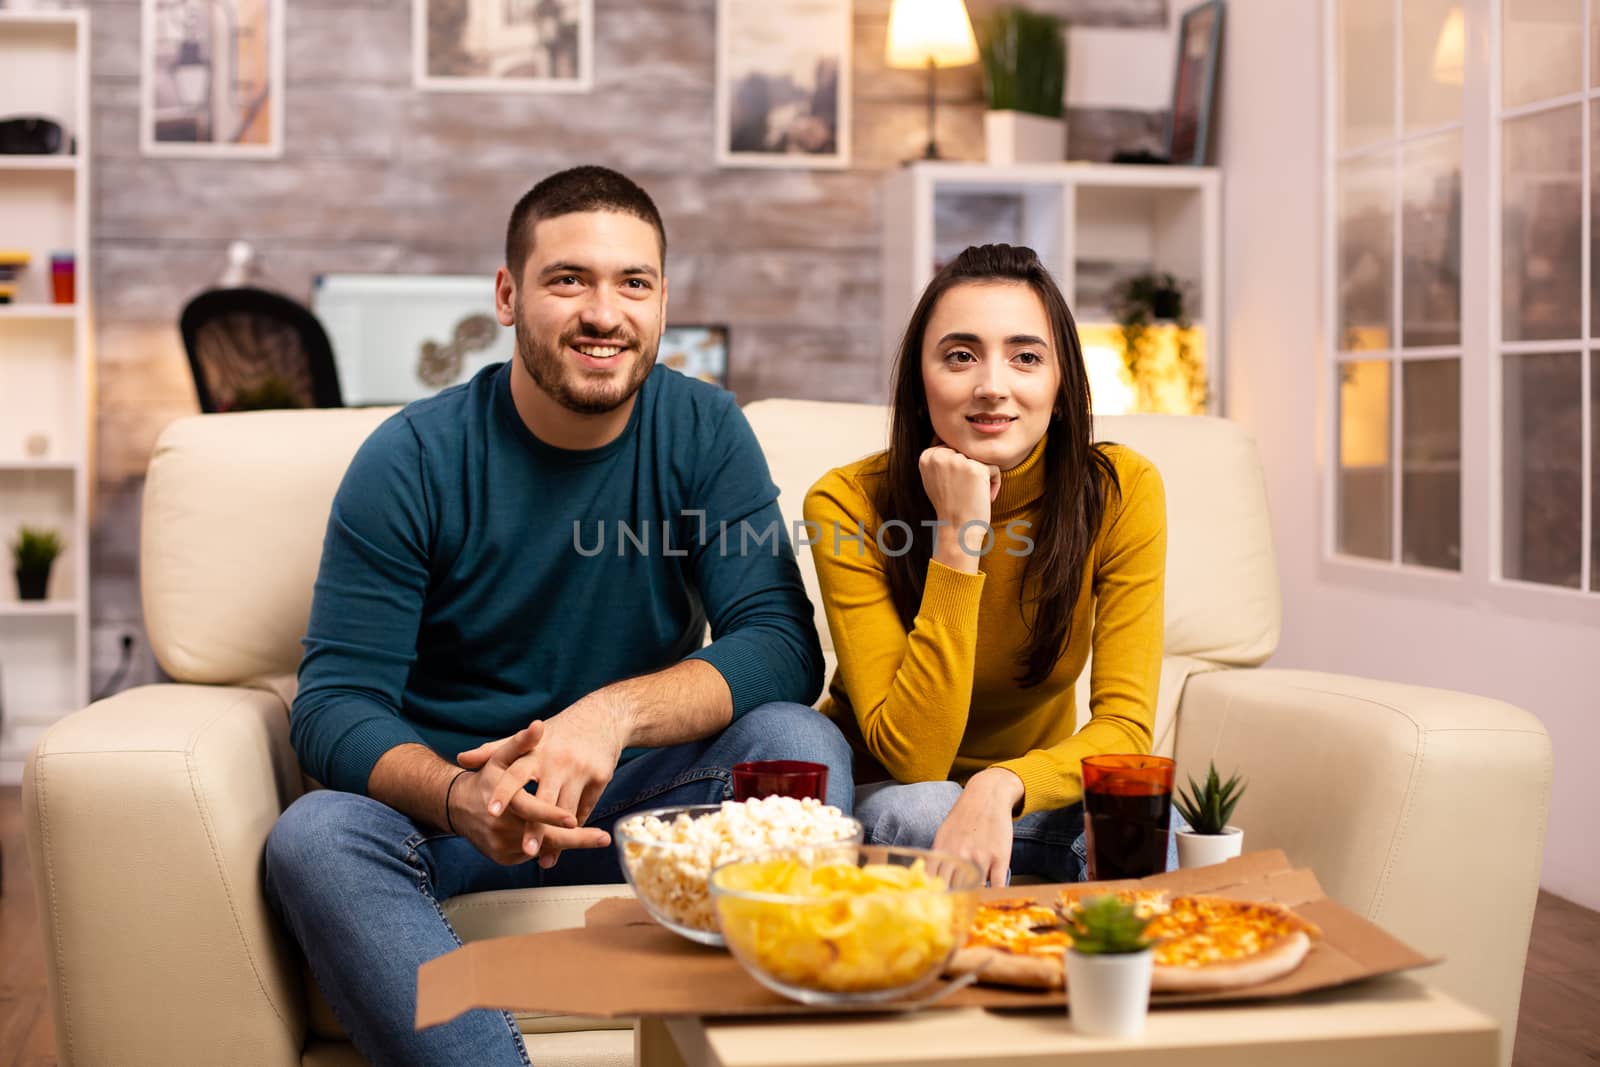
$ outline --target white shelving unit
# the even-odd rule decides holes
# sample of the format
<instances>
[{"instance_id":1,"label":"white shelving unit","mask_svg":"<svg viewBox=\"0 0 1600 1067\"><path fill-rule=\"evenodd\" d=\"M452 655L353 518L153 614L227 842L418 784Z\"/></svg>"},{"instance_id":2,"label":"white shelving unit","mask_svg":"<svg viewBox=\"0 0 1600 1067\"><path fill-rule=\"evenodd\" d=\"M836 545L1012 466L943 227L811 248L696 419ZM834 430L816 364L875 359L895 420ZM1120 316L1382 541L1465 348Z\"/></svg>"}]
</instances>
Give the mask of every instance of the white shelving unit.
<instances>
[{"instance_id":1,"label":"white shelving unit","mask_svg":"<svg viewBox=\"0 0 1600 1067\"><path fill-rule=\"evenodd\" d=\"M1199 327L1211 390L1211 411L1218 412L1221 371L1221 173L1214 168L1065 163L1004 166L947 162L915 162L887 176L883 185L882 314L883 388L887 389L889 366L917 300L936 269L970 243L1000 241L1032 247L1050 269L1081 326L1111 321L1092 284L1140 269L1169 271L1189 285L1194 324Z\"/></svg>"},{"instance_id":2,"label":"white shelving unit","mask_svg":"<svg viewBox=\"0 0 1600 1067\"><path fill-rule=\"evenodd\" d=\"M0 12L0 97L8 114L39 115L56 120L76 143L74 153L44 156L0 155L0 248L27 250L32 260L17 278L14 303L0 305L0 538L5 560L0 572L0 784L17 784L26 755L49 724L89 702L89 511L93 378L89 286L89 13L76 11ZM9 550L22 523L56 529L64 540L44 601L19 601ZM75 303L53 304L49 256L67 250L75 256ZM41 456L30 448L41 436L47 444Z\"/></svg>"}]
</instances>

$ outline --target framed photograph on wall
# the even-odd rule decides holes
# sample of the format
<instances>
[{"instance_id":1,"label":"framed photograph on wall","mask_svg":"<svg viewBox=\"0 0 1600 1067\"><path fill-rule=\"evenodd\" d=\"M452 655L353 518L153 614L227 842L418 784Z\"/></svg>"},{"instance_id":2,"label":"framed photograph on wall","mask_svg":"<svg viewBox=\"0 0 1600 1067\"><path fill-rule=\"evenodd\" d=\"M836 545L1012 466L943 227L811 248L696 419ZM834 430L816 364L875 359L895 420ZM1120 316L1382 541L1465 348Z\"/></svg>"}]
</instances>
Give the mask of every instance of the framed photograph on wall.
<instances>
[{"instance_id":1,"label":"framed photograph on wall","mask_svg":"<svg viewBox=\"0 0 1600 1067\"><path fill-rule=\"evenodd\" d=\"M1216 81L1218 76L1225 0L1208 0L1185 11L1180 22L1172 104L1166 131L1166 154L1171 163L1181 165L1204 165L1208 162Z\"/></svg>"},{"instance_id":2,"label":"framed photograph on wall","mask_svg":"<svg viewBox=\"0 0 1600 1067\"><path fill-rule=\"evenodd\" d=\"M717 162L724 166L844 168L849 164L850 128L851 0L719 0L717 14L716 114Z\"/></svg>"},{"instance_id":3,"label":"framed photograph on wall","mask_svg":"<svg viewBox=\"0 0 1600 1067\"><path fill-rule=\"evenodd\" d=\"M657 362L692 377L728 388L728 365L730 342L729 326L718 324L674 324L664 328L658 352Z\"/></svg>"},{"instance_id":4,"label":"framed photograph on wall","mask_svg":"<svg viewBox=\"0 0 1600 1067\"><path fill-rule=\"evenodd\" d=\"M142 0L141 93L140 127L141 149L145 155L275 157L282 154L284 62L283 34L284 0Z\"/></svg>"},{"instance_id":5,"label":"framed photograph on wall","mask_svg":"<svg viewBox=\"0 0 1600 1067\"><path fill-rule=\"evenodd\" d=\"M593 81L593 0L413 0L413 80L417 88L440 91L491 92L587 92Z\"/></svg>"}]
</instances>

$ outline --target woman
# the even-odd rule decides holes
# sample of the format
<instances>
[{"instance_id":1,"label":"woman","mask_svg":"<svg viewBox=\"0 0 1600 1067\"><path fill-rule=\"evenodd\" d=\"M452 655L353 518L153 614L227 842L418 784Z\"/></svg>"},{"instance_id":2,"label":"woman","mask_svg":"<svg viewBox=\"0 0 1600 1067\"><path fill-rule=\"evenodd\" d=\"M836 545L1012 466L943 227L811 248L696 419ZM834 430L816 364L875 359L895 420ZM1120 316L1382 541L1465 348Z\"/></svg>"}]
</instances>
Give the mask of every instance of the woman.
<instances>
[{"instance_id":1,"label":"woman","mask_svg":"<svg viewBox=\"0 0 1600 1067\"><path fill-rule=\"evenodd\" d=\"M1065 301L1034 252L1024 247L971 246L934 276L914 312L897 355L889 450L828 473L808 492L804 516L821 530L812 548L839 664L824 707L849 737L858 757L856 813L872 842L932 847L976 859L991 884L1004 884L1012 871L1064 882L1083 879L1080 759L1095 753L1150 751L1162 645L1166 529L1162 480L1151 462L1123 446L1092 444L1090 391L1075 325ZM1074 691L1091 650L1090 720L1077 730Z\"/></svg>"}]
</instances>

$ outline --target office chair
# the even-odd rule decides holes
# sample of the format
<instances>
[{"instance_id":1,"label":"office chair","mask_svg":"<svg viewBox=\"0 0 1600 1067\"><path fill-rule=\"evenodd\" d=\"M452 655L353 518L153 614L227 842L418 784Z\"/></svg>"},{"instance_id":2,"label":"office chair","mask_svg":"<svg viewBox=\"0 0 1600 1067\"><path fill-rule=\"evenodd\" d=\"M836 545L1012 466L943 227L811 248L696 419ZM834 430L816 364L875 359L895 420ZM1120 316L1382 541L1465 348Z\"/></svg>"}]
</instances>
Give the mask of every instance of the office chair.
<instances>
[{"instance_id":1,"label":"office chair","mask_svg":"<svg viewBox=\"0 0 1600 1067\"><path fill-rule=\"evenodd\" d=\"M287 297L255 287L209 289L192 298L181 313L180 328L202 413L280 408L326 408L343 406L331 345L319 321L306 307Z\"/></svg>"}]
</instances>

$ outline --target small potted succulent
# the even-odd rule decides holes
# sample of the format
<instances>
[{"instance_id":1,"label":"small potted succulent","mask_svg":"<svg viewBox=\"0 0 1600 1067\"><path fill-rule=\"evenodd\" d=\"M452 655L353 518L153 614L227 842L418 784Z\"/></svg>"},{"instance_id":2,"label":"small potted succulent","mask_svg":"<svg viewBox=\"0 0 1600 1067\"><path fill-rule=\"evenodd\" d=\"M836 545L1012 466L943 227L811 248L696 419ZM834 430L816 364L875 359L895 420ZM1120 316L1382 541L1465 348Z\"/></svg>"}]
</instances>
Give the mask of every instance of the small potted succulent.
<instances>
[{"instance_id":1,"label":"small potted succulent","mask_svg":"<svg viewBox=\"0 0 1600 1067\"><path fill-rule=\"evenodd\" d=\"M1130 1037L1141 1034L1146 1022L1153 964L1153 940L1145 935L1150 920L1139 915L1135 906L1108 894L1077 902L1067 911L1064 928L1072 942L1065 954L1066 982L1073 1028L1084 1035Z\"/></svg>"},{"instance_id":2,"label":"small potted succulent","mask_svg":"<svg viewBox=\"0 0 1600 1067\"><path fill-rule=\"evenodd\" d=\"M1191 828L1177 831L1177 845L1180 868L1202 867L1218 863L1242 853L1243 831L1229 824L1234 810L1246 787L1237 773L1224 782L1212 761L1203 786L1190 777L1188 790L1181 790L1174 803Z\"/></svg>"},{"instance_id":3,"label":"small potted succulent","mask_svg":"<svg viewBox=\"0 0 1600 1067\"><path fill-rule=\"evenodd\" d=\"M30 527L24 524L19 529L18 538L12 545L14 568L19 600L45 600L52 565L63 549L61 539L55 531Z\"/></svg>"}]
</instances>

